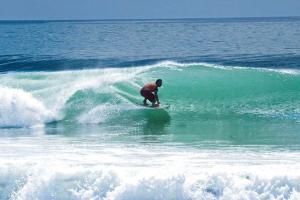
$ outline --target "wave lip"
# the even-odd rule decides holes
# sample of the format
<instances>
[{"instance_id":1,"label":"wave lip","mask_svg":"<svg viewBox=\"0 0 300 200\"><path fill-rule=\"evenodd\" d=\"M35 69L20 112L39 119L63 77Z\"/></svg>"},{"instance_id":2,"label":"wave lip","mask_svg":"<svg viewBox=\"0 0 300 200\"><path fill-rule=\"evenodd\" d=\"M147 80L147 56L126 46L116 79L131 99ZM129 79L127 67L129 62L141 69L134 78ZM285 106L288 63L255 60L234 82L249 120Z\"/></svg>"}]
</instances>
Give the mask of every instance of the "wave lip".
<instances>
[{"instance_id":1,"label":"wave lip","mask_svg":"<svg viewBox=\"0 0 300 200\"><path fill-rule=\"evenodd\" d=\"M44 107L43 103L34 98L31 94L24 91L20 89L16 89L4 87L0 87L0 127L4 128L17 127L30 127L46 123L52 121L54 118L53 113Z\"/></svg>"}]
</instances>

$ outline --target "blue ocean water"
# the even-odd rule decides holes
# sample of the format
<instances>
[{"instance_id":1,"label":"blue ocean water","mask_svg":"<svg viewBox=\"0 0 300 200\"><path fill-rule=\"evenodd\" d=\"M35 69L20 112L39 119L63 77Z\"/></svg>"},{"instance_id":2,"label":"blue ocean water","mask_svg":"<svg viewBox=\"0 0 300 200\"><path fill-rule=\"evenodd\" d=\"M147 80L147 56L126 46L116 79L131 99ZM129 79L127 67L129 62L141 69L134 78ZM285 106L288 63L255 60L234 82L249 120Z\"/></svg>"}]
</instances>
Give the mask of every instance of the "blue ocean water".
<instances>
[{"instance_id":1,"label":"blue ocean water","mask_svg":"<svg viewBox=\"0 0 300 200\"><path fill-rule=\"evenodd\" d=\"M283 68L299 68L299 18L293 18L253 18L231 19L206 19L158 20L108 21L64 21L60 22L54 21L2 21L0 30L1 40L1 56L0 60L1 71L30 70L47 70L78 69L106 67L127 67L151 64L166 60L181 62L206 62L237 66Z\"/></svg>"},{"instance_id":2,"label":"blue ocean water","mask_svg":"<svg viewBox=\"0 0 300 200\"><path fill-rule=\"evenodd\" d=\"M163 20L44 21L0 21L0 199L139 199L300 199L300 37L300 17L284 18L191 19ZM159 91L162 108L154 109L139 106L142 102L139 91L143 84L161 78L165 81Z\"/></svg>"}]
</instances>

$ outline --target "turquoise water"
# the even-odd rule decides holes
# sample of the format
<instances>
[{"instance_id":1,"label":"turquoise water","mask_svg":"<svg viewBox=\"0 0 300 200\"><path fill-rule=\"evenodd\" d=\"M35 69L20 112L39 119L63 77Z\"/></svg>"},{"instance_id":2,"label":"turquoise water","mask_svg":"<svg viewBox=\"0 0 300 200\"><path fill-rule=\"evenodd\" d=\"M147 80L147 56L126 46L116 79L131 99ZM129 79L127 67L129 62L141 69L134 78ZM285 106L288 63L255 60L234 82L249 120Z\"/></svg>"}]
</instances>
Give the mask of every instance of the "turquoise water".
<instances>
[{"instance_id":1,"label":"turquoise water","mask_svg":"<svg viewBox=\"0 0 300 200\"><path fill-rule=\"evenodd\" d=\"M56 72L22 72L1 75L3 107L0 126L4 128L25 127L44 125L46 132L71 135L74 131L80 133L91 124L96 131L90 134L97 134L99 128L108 128L107 133L111 133L109 129L114 126L113 132L123 132L124 128L135 136L153 134L160 139L161 135L172 135L166 139L175 142L200 142L204 140L225 141L235 145L256 144L282 145L289 148L299 144L298 136L299 128L300 76L298 70L275 70L251 68L224 67L205 64L181 64L170 62L164 62L156 65L132 68L88 70ZM164 103L161 109L152 109L139 106L142 100L138 92L144 83L155 80L155 77L162 77L165 83L159 92ZM164 104L170 105L163 109ZM284 139L281 137L284 129Z\"/></svg>"},{"instance_id":2,"label":"turquoise water","mask_svg":"<svg viewBox=\"0 0 300 200\"><path fill-rule=\"evenodd\" d=\"M297 18L264 19L140 21L30 22L1 22L0 57L0 171L0 199L189 199L300 199L300 193L300 134L300 96L299 45L297 33L299 22ZM139 106L142 102L139 91L143 84L161 77L165 83L158 91L163 107L156 109Z\"/></svg>"}]
</instances>

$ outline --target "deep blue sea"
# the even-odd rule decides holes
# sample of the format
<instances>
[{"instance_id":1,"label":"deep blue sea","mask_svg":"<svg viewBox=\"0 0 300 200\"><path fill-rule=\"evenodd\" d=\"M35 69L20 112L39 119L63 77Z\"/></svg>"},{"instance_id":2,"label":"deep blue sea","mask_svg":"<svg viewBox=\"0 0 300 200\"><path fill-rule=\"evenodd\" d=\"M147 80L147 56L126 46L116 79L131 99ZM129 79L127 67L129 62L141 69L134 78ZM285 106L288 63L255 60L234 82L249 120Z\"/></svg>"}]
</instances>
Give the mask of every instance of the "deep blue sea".
<instances>
[{"instance_id":1,"label":"deep blue sea","mask_svg":"<svg viewBox=\"0 0 300 200\"><path fill-rule=\"evenodd\" d=\"M300 200L300 17L281 18L188 19L164 20L101 20L79 21L0 21L0 199L39 199L43 200L80 199L123 200L183 200L279 199ZM163 86L158 90L162 107L155 109L141 106L143 99L138 92L145 83L152 82L159 78L163 79Z\"/></svg>"}]
</instances>

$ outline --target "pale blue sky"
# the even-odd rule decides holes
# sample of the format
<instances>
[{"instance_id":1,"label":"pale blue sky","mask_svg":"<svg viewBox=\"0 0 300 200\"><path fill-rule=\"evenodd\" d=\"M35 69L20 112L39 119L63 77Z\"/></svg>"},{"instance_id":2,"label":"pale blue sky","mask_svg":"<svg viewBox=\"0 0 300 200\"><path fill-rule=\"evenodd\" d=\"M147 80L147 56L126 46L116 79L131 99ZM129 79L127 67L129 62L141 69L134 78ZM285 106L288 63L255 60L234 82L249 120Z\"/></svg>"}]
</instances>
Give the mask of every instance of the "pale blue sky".
<instances>
[{"instance_id":1,"label":"pale blue sky","mask_svg":"<svg viewBox=\"0 0 300 200\"><path fill-rule=\"evenodd\" d=\"M33 19L37 20L50 19L146 19L169 18L208 18L231 17L256 17L279 16L300 16L300 0L0 0L0 20L19 19Z\"/></svg>"}]
</instances>

